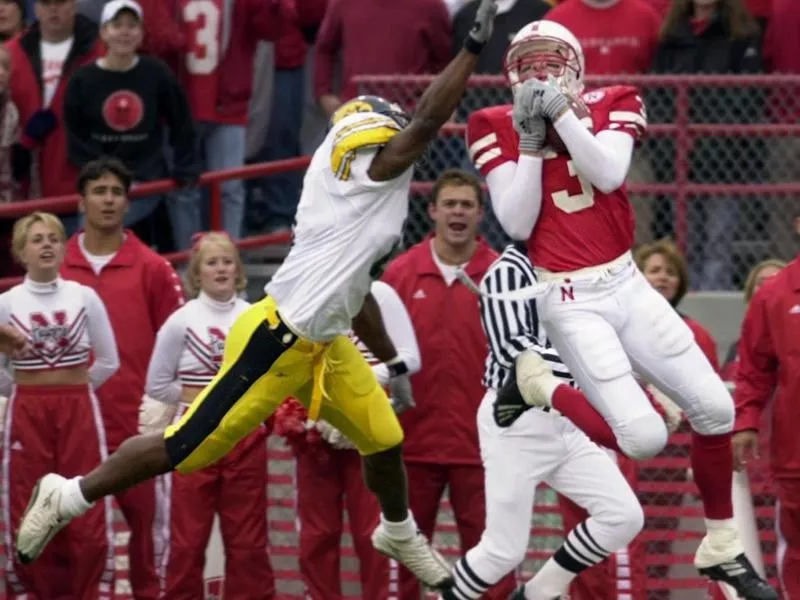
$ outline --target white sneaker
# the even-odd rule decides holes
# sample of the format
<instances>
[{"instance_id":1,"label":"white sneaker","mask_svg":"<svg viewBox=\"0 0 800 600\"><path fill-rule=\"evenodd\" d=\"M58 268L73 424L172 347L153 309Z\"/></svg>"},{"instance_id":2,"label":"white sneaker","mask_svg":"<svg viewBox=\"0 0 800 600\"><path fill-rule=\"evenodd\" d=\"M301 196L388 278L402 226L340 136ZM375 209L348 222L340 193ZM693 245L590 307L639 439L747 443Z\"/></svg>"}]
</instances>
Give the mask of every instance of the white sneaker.
<instances>
[{"instance_id":1,"label":"white sneaker","mask_svg":"<svg viewBox=\"0 0 800 600\"><path fill-rule=\"evenodd\" d=\"M437 551L433 549L424 535L418 532L414 537L404 540L395 539L390 537L381 524L372 533L372 545L380 552L404 565L410 571L427 587L436 590L441 590L449 588L453 582L450 565Z\"/></svg>"},{"instance_id":2,"label":"white sneaker","mask_svg":"<svg viewBox=\"0 0 800 600\"><path fill-rule=\"evenodd\" d=\"M51 473L40 478L33 490L31 498L22 519L17 535L16 548L19 561L23 564L30 563L39 557L48 543L72 519L59 515L59 509L63 487L67 479L59 475Z\"/></svg>"},{"instance_id":3,"label":"white sneaker","mask_svg":"<svg viewBox=\"0 0 800 600\"><path fill-rule=\"evenodd\" d=\"M516 360L516 378L518 387L525 402L530 405L543 408L552 406L551 401L553 390L565 381L554 376L550 367L535 350L527 350L518 356Z\"/></svg>"}]
</instances>

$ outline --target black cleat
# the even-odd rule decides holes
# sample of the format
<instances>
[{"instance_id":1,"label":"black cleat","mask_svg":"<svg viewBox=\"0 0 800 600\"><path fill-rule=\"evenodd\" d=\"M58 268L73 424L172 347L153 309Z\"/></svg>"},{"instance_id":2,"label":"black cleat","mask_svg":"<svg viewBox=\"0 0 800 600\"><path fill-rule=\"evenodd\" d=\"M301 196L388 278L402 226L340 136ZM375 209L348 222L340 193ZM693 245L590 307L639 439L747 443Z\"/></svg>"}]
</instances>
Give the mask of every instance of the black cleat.
<instances>
[{"instance_id":1,"label":"black cleat","mask_svg":"<svg viewBox=\"0 0 800 600\"><path fill-rule=\"evenodd\" d=\"M725 583L734 588L740 597L745 600L778 600L778 594L755 570L745 554L741 553L731 561L727 561L711 567L698 569L701 575L705 576L714 581Z\"/></svg>"}]
</instances>

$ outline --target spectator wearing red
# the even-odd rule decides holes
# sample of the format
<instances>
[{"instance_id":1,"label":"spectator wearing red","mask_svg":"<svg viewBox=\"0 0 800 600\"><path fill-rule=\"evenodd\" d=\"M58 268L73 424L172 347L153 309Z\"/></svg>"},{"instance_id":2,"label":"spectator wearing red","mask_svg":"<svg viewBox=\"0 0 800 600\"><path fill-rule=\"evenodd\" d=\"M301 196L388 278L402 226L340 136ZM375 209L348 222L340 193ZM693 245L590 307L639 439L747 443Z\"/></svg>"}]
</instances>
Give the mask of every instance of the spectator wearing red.
<instances>
[{"instance_id":1,"label":"spectator wearing red","mask_svg":"<svg viewBox=\"0 0 800 600\"><path fill-rule=\"evenodd\" d=\"M736 418L733 442L736 469L746 469L749 462L759 457L759 433L764 417L769 417L769 451L773 484L777 498L775 522L778 535L778 568L785 599L800 598L800 442L796 431L800 420L800 268L800 258L795 258L781 271L767 280L754 295L746 312L738 345L739 363L735 381Z\"/></svg>"},{"instance_id":2,"label":"spectator wearing red","mask_svg":"<svg viewBox=\"0 0 800 600\"><path fill-rule=\"evenodd\" d=\"M65 231L59 219L52 214L35 212L17 221L14 228L13 245L15 257L26 269L26 279L0 296L0 323L13 325L28 340L28 351L11 357L0 356L0 394L10 396L7 404L3 402L0 423L4 424L3 519L10 532L15 532L26 509L27 498L33 491L39 478L54 470L73 477L107 457L106 441L100 421L100 410L95 393L120 366L116 343L106 310L96 292L90 288L57 277L64 254ZM106 597L112 586L114 565L111 525L111 502L99 503L69 527L68 535L53 548L46 551L41 564L25 565L19 563L13 545L7 536L5 575L7 598L20 598L93 600ZM71 566L68 574L63 571L63 559ZM6 372L6 366L13 368L13 377Z\"/></svg>"},{"instance_id":3,"label":"spectator wearing red","mask_svg":"<svg viewBox=\"0 0 800 600\"><path fill-rule=\"evenodd\" d=\"M252 158L252 162L264 162L292 158L302 155L300 140L306 97L306 62L310 42L314 39L325 14L327 0L296 0L298 19L296 23L285 28L285 33L275 42L275 57L269 122L263 146ZM248 199L247 222L253 233L274 233L291 229L299 200L303 171L296 170L263 178L253 182L251 189L255 196Z\"/></svg>"},{"instance_id":4,"label":"spectator wearing red","mask_svg":"<svg viewBox=\"0 0 800 600\"><path fill-rule=\"evenodd\" d=\"M452 46L452 33L450 16L443 0L397 0L390 2L377 2L373 0L330 0L316 43L313 88L316 99L327 116L331 116L342 103L362 93L379 94L402 104L408 104L409 99L397 97L400 90L372 90L359 92L352 80L357 75L426 74L437 73L443 69L451 57ZM334 79L337 63L341 65L339 86Z\"/></svg>"},{"instance_id":5,"label":"spectator wearing red","mask_svg":"<svg viewBox=\"0 0 800 600\"><path fill-rule=\"evenodd\" d=\"M63 103L67 84L71 76L80 66L93 62L104 53L96 24L84 16L76 14L76 0L35 0L36 21L20 35L6 43L11 55L12 70L10 80L11 98L19 110L24 134L23 145L31 152L28 176L27 196L32 198L73 194L77 170L70 162L67 155L66 132L63 122ZM66 222L67 231L76 227L76 222Z\"/></svg>"},{"instance_id":6,"label":"spectator wearing red","mask_svg":"<svg viewBox=\"0 0 800 600\"><path fill-rule=\"evenodd\" d=\"M205 557L214 519L218 515L225 553L224 598L231 600L272 600L275 596L275 585L268 552L267 513L267 426L261 425L241 441L232 452L207 469L191 474L170 473L165 476L168 508L168 535L162 566L164 585L163 600L203 598ZM187 287L193 299L172 314L159 330L147 375L146 394L141 410L139 434L160 433L184 414L194 399L218 372L222 362L225 340L232 324L251 305L235 295L244 290L247 284L239 252L225 233L197 234L186 275Z\"/></svg>"},{"instance_id":7,"label":"spectator wearing red","mask_svg":"<svg viewBox=\"0 0 800 600\"><path fill-rule=\"evenodd\" d=\"M294 0L152 0L144 6L146 17L147 49L171 63L188 98L192 114L198 125L198 151L205 169L209 171L243 166L245 159L245 138L257 45L261 40L276 41L297 19ZM197 189L181 190L171 197L170 210L175 245L180 249L190 248L192 235L204 229L203 197ZM234 239L241 237L245 205L245 186L239 179L221 183L223 228ZM152 18L147 17L148 9L153 11Z\"/></svg>"},{"instance_id":8,"label":"spectator wearing red","mask_svg":"<svg viewBox=\"0 0 800 600\"><path fill-rule=\"evenodd\" d=\"M481 383L488 344L480 320L479 304L473 292L456 278L460 268L477 284L498 256L476 232L483 215L483 197L479 181L469 173L457 170L447 170L436 180L427 211L434 223L434 234L392 260L382 278L395 289L409 312L420 347L422 370L411 379L417 406L402 414L400 420L405 433L404 456L409 482L409 505L422 532L430 538L433 534L441 500L447 488L458 530L462 555L478 544L485 525L484 475L479 450L476 415L485 391ZM419 584L407 570L400 569L400 600L418 600L420 593ZM492 589L487 598L505 600L515 587L512 574Z\"/></svg>"},{"instance_id":9,"label":"spectator wearing red","mask_svg":"<svg viewBox=\"0 0 800 600\"><path fill-rule=\"evenodd\" d=\"M353 546L358 558L362 598L386 599L392 597L390 582L396 580L396 565L390 570L389 560L375 550L369 538L379 522L380 508L375 498L367 489L363 476L360 458L352 442L326 421L309 422L306 409L296 400L292 399L281 406L275 414L275 432L286 439L296 459L296 505L299 536L299 564L307 600L342 599L341 554L345 510ZM384 282L374 281L370 290L377 304L389 339L412 375L420 370L420 356L414 329L407 311L394 289ZM390 375L388 367L374 356L352 331L350 337L371 366L379 382L388 387Z\"/></svg>"},{"instance_id":10,"label":"spectator wearing red","mask_svg":"<svg viewBox=\"0 0 800 600\"><path fill-rule=\"evenodd\" d=\"M655 9L645 0L568 0L552 9L546 16L547 20L556 22L568 28L580 41L585 57L586 73L590 75L609 75L645 73L649 69L658 43L661 20Z\"/></svg>"},{"instance_id":11,"label":"spectator wearing red","mask_svg":"<svg viewBox=\"0 0 800 600\"><path fill-rule=\"evenodd\" d=\"M743 299L746 306L748 307L754 295L768 279L779 273L786 266L786 262L775 258L770 258L759 263L751 269L745 281L743 289ZM738 351L739 339L730 346L723 365L721 369L724 381L731 383L735 382L739 362Z\"/></svg>"},{"instance_id":12,"label":"spectator wearing red","mask_svg":"<svg viewBox=\"0 0 800 600\"><path fill-rule=\"evenodd\" d=\"M3 45L0 49L0 205L22 199L18 181L20 174L15 167L18 161L20 152L26 152L17 145L20 135L19 112L9 93L9 78L11 70L10 53ZM13 218L0 218L0 276L20 275L25 271L12 259L11 246L11 234L14 222Z\"/></svg>"},{"instance_id":13,"label":"spectator wearing red","mask_svg":"<svg viewBox=\"0 0 800 600\"><path fill-rule=\"evenodd\" d=\"M86 164L79 175L80 210L85 216L84 230L72 236L67 243L65 260L61 270L62 277L82 283L96 290L106 306L119 348L121 367L98 393L110 452L115 451L125 439L138 434L139 412L145 387L145 379L157 332L174 310L184 303L183 291L179 278L169 263L145 245L129 230L124 229L123 220L129 206L128 194L132 179L132 173L116 159L103 158ZM115 496L131 532L128 547L130 578L134 597L143 600L154 600L159 597L160 584L156 573L154 527L156 512L155 482L148 481Z\"/></svg>"}]
</instances>

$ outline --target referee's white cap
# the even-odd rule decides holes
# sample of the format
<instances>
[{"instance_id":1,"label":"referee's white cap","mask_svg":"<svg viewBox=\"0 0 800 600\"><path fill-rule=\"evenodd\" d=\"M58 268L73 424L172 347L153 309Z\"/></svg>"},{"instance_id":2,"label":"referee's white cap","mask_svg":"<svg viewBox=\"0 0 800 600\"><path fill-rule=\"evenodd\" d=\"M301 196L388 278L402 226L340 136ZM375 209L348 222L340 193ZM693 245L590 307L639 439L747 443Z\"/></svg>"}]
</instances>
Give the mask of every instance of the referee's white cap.
<instances>
[{"instance_id":1,"label":"referee's white cap","mask_svg":"<svg viewBox=\"0 0 800 600\"><path fill-rule=\"evenodd\" d=\"M116 18L121 11L126 10L133 12L140 20L143 18L143 11L139 3L134 0L113 0L106 3L102 11L100 23L101 27Z\"/></svg>"}]
</instances>

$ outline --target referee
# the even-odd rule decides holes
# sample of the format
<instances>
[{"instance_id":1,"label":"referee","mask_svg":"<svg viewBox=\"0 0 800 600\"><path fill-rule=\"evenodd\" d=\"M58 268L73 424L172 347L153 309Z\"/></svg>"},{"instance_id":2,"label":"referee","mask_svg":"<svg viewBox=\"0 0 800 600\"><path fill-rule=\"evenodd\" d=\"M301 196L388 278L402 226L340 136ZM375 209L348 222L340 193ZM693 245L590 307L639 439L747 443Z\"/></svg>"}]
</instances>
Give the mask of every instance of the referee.
<instances>
[{"instance_id":1,"label":"referee","mask_svg":"<svg viewBox=\"0 0 800 600\"><path fill-rule=\"evenodd\" d=\"M508 246L487 272L481 283L480 315L489 345L483 380L487 390L478 412L477 422L486 482L486 527L479 543L457 562L453 570L454 587L442 594L441 600L470 600L481 598L487 589L519 566L526 558L536 488L544 482L588 511L589 516L567 533L563 544L528 583L517 591L509 600L551 600L564 594L578 575L626 546L642 529L644 517L636 496L610 456L557 410L526 404L517 388L517 358L524 357L521 369L532 361L544 366L542 380L561 401L558 405L586 402L584 394L575 388L572 376L548 340L538 320L535 301L510 301L498 296L535 284L536 276L523 243Z\"/></svg>"}]
</instances>

